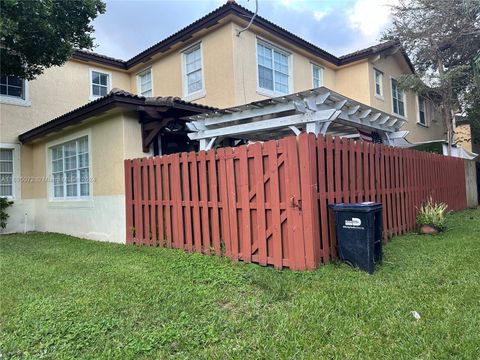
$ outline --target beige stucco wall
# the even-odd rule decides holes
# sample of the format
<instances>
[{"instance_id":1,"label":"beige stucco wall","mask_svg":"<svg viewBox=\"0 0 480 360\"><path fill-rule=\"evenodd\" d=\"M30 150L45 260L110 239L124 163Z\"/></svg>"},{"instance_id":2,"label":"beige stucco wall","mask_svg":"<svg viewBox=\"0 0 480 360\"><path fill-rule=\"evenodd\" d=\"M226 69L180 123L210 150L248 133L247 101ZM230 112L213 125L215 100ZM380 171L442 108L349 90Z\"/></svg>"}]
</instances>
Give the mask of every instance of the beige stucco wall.
<instances>
[{"instance_id":1,"label":"beige stucco wall","mask_svg":"<svg viewBox=\"0 0 480 360\"><path fill-rule=\"evenodd\" d=\"M336 76L335 87L331 89L343 95L356 100L366 105L370 105L370 97L371 87L369 79L369 66L367 61L362 61L364 62L355 63L341 68L336 71Z\"/></svg>"},{"instance_id":2,"label":"beige stucco wall","mask_svg":"<svg viewBox=\"0 0 480 360\"><path fill-rule=\"evenodd\" d=\"M369 61L368 65L370 96L370 106L389 113L393 113L391 84L391 80L409 72L409 70L400 53L394 55L382 57L373 63ZM406 100L405 102L407 123L401 128L410 132L406 139L412 142L418 142L434 140L440 140L445 138L443 126L439 113L435 109L432 103L427 100L427 126L418 124L418 104L417 95L412 92L406 92ZM382 100L375 96L374 75L374 68L383 72L383 87L384 95Z\"/></svg>"},{"instance_id":3,"label":"beige stucco wall","mask_svg":"<svg viewBox=\"0 0 480 360\"><path fill-rule=\"evenodd\" d=\"M232 70L233 66L233 30L232 23L228 23L219 27L214 31L201 36L194 37L189 41L177 45L168 53L160 58L155 59L136 68L132 73L130 80L131 91L138 93L137 74L151 66L153 78L153 96L178 96L194 102L222 108L235 105L234 96L234 74ZM203 75L205 92L204 96L189 99L183 92L183 64L182 59L183 51L187 49L200 41L202 49Z\"/></svg>"},{"instance_id":4,"label":"beige stucco wall","mask_svg":"<svg viewBox=\"0 0 480 360\"><path fill-rule=\"evenodd\" d=\"M36 79L28 83L30 106L23 106L0 103L0 142L7 143L17 143L19 134L29 130L71 110L89 102L90 92L90 68L98 69L110 73L112 77L112 87L117 87L128 90L130 86L129 75L122 72L91 64L82 63L74 61L68 61L65 65L48 69Z\"/></svg>"},{"instance_id":5,"label":"beige stucco wall","mask_svg":"<svg viewBox=\"0 0 480 360\"><path fill-rule=\"evenodd\" d=\"M313 88L312 63L322 67L323 69L323 85L332 89L335 89L335 72L332 64L327 63L322 59L312 56L307 56L305 52L278 38L257 28L245 31L239 36L236 35L243 26L233 23L233 37L235 93L234 104L238 105L264 99L268 97L263 90L257 88L257 65L256 50L257 38L264 40L292 54L291 59L291 78L290 89L292 93L307 90Z\"/></svg>"},{"instance_id":6,"label":"beige stucco wall","mask_svg":"<svg viewBox=\"0 0 480 360\"><path fill-rule=\"evenodd\" d=\"M135 113L122 113L115 111L59 134L49 137L30 145L22 145L22 175L30 177L33 181L23 182L22 187L22 198L27 199L49 198L48 187L52 185L47 181L41 180L41 178L50 177L49 170L48 147L52 144L83 136L86 131L89 137L91 154L91 172L90 176L94 178L91 189L93 196L124 195L124 183L123 160L127 158L135 158L147 155L142 152L140 127Z\"/></svg>"}]
</instances>

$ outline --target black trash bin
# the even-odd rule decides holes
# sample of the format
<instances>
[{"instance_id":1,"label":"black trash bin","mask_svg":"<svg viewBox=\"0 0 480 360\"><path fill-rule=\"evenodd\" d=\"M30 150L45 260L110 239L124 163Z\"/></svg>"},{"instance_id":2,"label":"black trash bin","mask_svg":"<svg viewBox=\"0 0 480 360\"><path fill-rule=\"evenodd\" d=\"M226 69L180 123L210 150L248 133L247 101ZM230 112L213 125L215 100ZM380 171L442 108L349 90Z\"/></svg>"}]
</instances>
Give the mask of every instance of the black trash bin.
<instances>
[{"instance_id":1,"label":"black trash bin","mask_svg":"<svg viewBox=\"0 0 480 360\"><path fill-rule=\"evenodd\" d=\"M370 273L375 272L375 264L380 263L382 259L382 204L371 202L362 202L364 203L338 204L332 204L328 206L333 209L334 213L336 234L338 246L338 253L340 260L346 261L357 267Z\"/></svg>"}]
</instances>

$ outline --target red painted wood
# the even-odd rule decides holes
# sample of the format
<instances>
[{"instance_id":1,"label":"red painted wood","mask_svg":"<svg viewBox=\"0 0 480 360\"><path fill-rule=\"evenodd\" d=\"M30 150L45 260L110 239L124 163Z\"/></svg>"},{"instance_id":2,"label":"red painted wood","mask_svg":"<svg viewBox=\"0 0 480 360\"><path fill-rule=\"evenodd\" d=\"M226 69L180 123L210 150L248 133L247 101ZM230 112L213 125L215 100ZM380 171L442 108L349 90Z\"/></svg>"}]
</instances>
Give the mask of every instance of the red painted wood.
<instances>
[{"instance_id":1,"label":"red painted wood","mask_svg":"<svg viewBox=\"0 0 480 360\"><path fill-rule=\"evenodd\" d=\"M334 181L333 172L330 170L333 169L333 142L332 137L328 136L326 139L326 152L327 170L326 168L327 176L327 186L328 204L334 204ZM329 253L329 257L333 259L336 255L336 236L333 230L334 228L331 220L330 214L330 210L326 213L330 215L328 217L329 239L329 247L328 245ZM347 196L348 198L348 191Z\"/></svg>"},{"instance_id":2,"label":"red painted wood","mask_svg":"<svg viewBox=\"0 0 480 360\"><path fill-rule=\"evenodd\" d=\"M161 157L155 157L154 159L156 175L157 182L156 186L157 196L156 200L157 212L158 239L158 244L161 248L164 246L165 236L164 226L165 222L164 217L163 192L163 186L162 169L163 163Z\"/></svg>"},{"instance_id":3,"label":"red painted wood","mask_svg":"<svg viewBox=\"0 0 480 360\"><path fill-rule=\"evenodd\" d=\"M183 190L184 210L183 214L184 218L185 234L185 249L188 251L193 251L193 228L191 214L191 193L190 189L191 185L190 181L189 160L187 153L181 153L181 166L182 174Z\"/></svg>"},{"instance_id":4,"label":"red painted wood","mask_svg":"<svg viewBox=\"0 0 480 360\"><path fill-rule=\"evenodd\" d=\"M266 199L271 203L272 232L273 262L274 268L281 269L283 266L283 253L282 242L281 223L280 200L280 193L278 163L277 145L276 141L270 141L264 144L268 155L269 183L269 193L266 193Z\"/></svg>"},{"instance_id":5,"label":"red painted wood","mask_svg":"<svg viewBox=\"0 0 480 360\"><path fill-rule=\"evenodd\" d=\"M458 210L466 207L464 163L459 159L415 151L363 143L302 134L299 138L294 137L236 148L227 148L197 153L181 154L125 161L126 231L126 243L167 246L208 253L212 246L216 255L221 255L223 242L225 253L230 258L256 262L263 265L272 264L277 268L288 267L295 269L313 268L336 257L336 243L334 225L327 204L340 201L377 200L383 203L384 240L396 234L415 230L417 208L431 196L433 200L446 202L451 210Z\"/></svg>"},{"instance_id":6,"label":"red painted wood","mask_svg":"<svg viewBox=\"0 0 480 360\"><path fill-rule=\"evenodd\" d=\"M239 260L239 239L238 228L237 205L237 198L235 182L236 177L234 163L234 148L225 148L226 169L226 173L228 194L228 204L229 214L230 230L231 258L235 260Z\"/></svg>"},{"instance_id":7,"label":"red painted wood","mask_svg":"<svg viewBox=\"0 0 480 360\"><path fill-rule=\"evenodd\" d=\"M231 254L230 227L229 217L228 194L226 170L225 155L225 149L221 148L217 150L219 160L218 169L219 174L218 179L219 190L221 205L221 231L222 239L225 249L225 255L230 258Z\"/></svg>"},{"instance_id":8,"label":"red painted wood","mask_svg":"<svg viewBox=\"0 0 480 360\"><path fill-rule=\"evenodd\" d=\"M141 244L144 236L143 233L144 224L143 221L142 198L142 194L141 190L142 186L141 165L142 160L140 159L134 163L134 195L135 201L134 199L135 209L135 238L134 240L135 244Z\"/></svg>"},{"instance_id":9,"label":"red painted wood","mask_svg":"<svg viewBox=\"0 0 480 360\"><path fill-rule=\"evenodd\" d=\"M154 159L150 157L147 162L148 167L149 181L149 192L148 205L150 209L150 220L151 238L150 245L157 246L157 234L156 211L156 194L155 187L156 183L155 178Z\"/></svg>"},{"instance_id":10,"label":"red painted wood","mask_svg":"<svg viewBox=\"0 0 480 360\"><path fill-rule=\"evenodd\" d=\"M202 241L202 246L203 250L207 255L210 254L211 241L210 238L210 221L208 203L207 176L206 155L205 150L198 153L199 166L198 170L199 174L200 188L200 205L201 209Z\"/></svg>"},{"instance_id":11,"label":"red painted wood","mask_svg":"<svg viewBox=\"0 0 480 360\"><path fill-rule=\"evenodd\" d=\"M241 244L242 260L248 263L251 262L252 249L251 226L250 201L249 172L248 161L247 146L241 146L237 148L238 152L240 171L237 178L239 181L239 188L240 194L239 198L241 205L242 222L241 237L242 241Z\"/></svg>"},{"instance_id":12,"label":"red painted wood","mask_svg":"<svg viewBox=\"0 0 480 360\"><path fill-rule=\"evenodd\" d=\"M341 149L342 171L342 184L343 194L342 198L343 198L342 202L347 203L351 202L349 197L350 191L349 192L350 187L349 182L349 163L348 159L349 155L348 140L344 137L341 141ZM330 167L327 165L327 171L330 172Z\"/></svg>"},{"instance_id":13,"label":"red painted wood","mask_svg":"<svg viewBox=\"0 0 480 360\"><path fill-rule=\"evenodd\" d=\"M326 174L327 170L325 157L326 145L324 136L319 136L317 140L318 158L317 164L319 187L319 192L318 196L319 200L319 212L321 233L320 250L320 255L322 263L326 263L330 257L329 234L328 222L327 193L327 178Z\"/></svg>"},{"instance_id":14,"label":"red painted wood","mask_svg":"<svg viewBox=\"0 0 480 360\"><path fill-rule=\"evenodd\" d=\"M318 264L319 250L316 245L319 241L318 210L317 199L318 185L316 179L316 162L315 139L313 134L302 133L298 138L298 142L300 166L300 178L303 219L303 226L305 246L305 254L306 268L311 269L316 268Z\"/></svg>"},{"instance_id":15,"label":"red painted wood","mask_svg":"<svg viewBox=\"0 0 480 360\"><path fill-rule=\"evenodd\" d=\"M360 141L355 141L354 146L355 144L355 168L356 178L355 185L356 183L355 192L355 201L358 202L363 202L362 198L364 193L363 183L362 154L362 142Z\"/></svg>"},{"instance_id":16,"label":"red painted wood","mask_svg":"<svg viewBox=\"0 0 480 360\"><path fill-rule=\"evenodd\" d=\"M207 152L209 181L208 183L211 205L211 228L213 247L216 255L221 255L220 225L219 212L218 190L217 171L217 163L215 150L210 150L212 151Z\"/></svg>"},{"instance_id":17,"label":"red painted wood","mask_svg":"<svg viewBox=\"0 0 480 360\"><path fill-rule=\"evenodd\" d=\"M300 180L298 154L297 137L289 137L281 140L282 146L287 150L286 165L286 180L287 202L288 230L288 239L290 259L291 264L290 268L294 270L302 270L306 268L305 255L305 247L303 230L302 213L303 203L300 191Z\"/></svg>"},{"instance_id":18,"label":"red painted wood","mask_svg":"<svg viewBox=\"0 0 480 360\"><path fill-rule=\"evenodd\" d=\"M192 218L194 231L193 232L193 245L196 252L202 252L202 242L201 219L200 215L199 194L199 180L198 173L197 156L195 152L189 152L190 167L191 165L190 179L192 203Z\"/></svg>"},{"instance_id":19,"label":"red painted wood","mask_svg":"<svg viewBox=\"0 0 480 360\"><path fill-rule=\"evenodd\" d=\"M132 179L132 173L133 169L132 164L132 160L124 160L125 182L125 198L126 204L125 202L126 216L126 243L129 244L133 243L133 233L134 229L133 220L133 202Z\"/></svg>"},{"instance_id":20,"label":"red painted wood","mask_svg":"<svg viewBox=\"0 0 480 360\"><path fill-rule=\"evenodd\" d=\"M252 150L254 161L255 176L256 182L252 184L256 192L255 197L256 201L255 201L257 217L257 229L254 230L257 232L258 252L258 262L262 265L267 265L267 243L266 230L265 189L262 145L260 143L256 143L250 146Z\"/></svg>"}]
</instances>

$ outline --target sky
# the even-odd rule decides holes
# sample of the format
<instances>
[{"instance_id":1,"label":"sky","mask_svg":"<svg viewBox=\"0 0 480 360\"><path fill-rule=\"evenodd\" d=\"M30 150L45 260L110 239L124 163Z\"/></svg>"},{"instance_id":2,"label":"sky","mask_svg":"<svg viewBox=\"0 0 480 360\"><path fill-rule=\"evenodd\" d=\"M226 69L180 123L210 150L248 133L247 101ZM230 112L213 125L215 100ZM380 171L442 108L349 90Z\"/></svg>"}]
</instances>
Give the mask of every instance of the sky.
<instances>
[{"instance_id":1,"label":"sky","mask_svg":"<svg viewBox=\"0 0 480 360\"><path fill-rule=\"evenodd\" d=\"M338 56L370 46L380 41L381 35L391 21L390 6L399 0L259 0L259 15L329 52ZM227 0L106 0L107 9L105 14L99 16L94 22L96 45L95 52L125 60L130 58L224 4ZM236 0L238 4L255 11L255 0Z\"/></svg>"}]
</instances>

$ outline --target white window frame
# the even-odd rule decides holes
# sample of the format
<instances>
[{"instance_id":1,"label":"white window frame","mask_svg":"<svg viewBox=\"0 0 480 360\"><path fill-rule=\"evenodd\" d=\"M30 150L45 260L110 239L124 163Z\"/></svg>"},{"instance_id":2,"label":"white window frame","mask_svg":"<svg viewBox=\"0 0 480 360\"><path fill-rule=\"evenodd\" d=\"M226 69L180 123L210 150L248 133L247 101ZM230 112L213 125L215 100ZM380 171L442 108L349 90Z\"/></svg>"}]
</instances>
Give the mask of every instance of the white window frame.
<instances>
[{"instance_id":1,"label":"white window frame","mask_svg":"<svg viewBox=\"0 0 480 360\"><path fill-rule=\"evenodd\" d=\"M198 42L191 45L181 51L181 56L182 62L181 60L182 72L182 83L183 99L186 101L191 101L196 100L202 98L206 96L205 83L204 68L204 64L203 47L202 42ZM191 52L196 50L197 46L200 51L201 65L202 87L201 89L192 93L188 93L188 86L186 64L186 55Z\"/></svg>"},{"instance_id":2,"label":"white window frame","mask_svg":"<svg viewBox=\"0 0 480 360\"><path fill-rule=\"evenodd\" d=\"M148 71L150 74L151 89L150 87L151 95L149 96L154 96L153 89L153 75L152 68L150 67L148 67L137 73L137 93L139 96L143 96L141 90L141 76L147 73Z\"/></svg>"},{"instance_id":3,"label":"white window frame","mask_svg":"<svg viewBox=\"0 0 480 360\"><path fill-rule=\"evenodd\" d=\"M383 85L384 79L384 73L381 71L375 68L373 68L374 80L374 94L376 98L383 101L384 99L384 83ZM380 94L377 93L377 87L376 89L377 81L377 74L379 75L380 83L379 81L380 89ZM392 98L393 100L393 95Z\"/></svg>"},{"instance_id":4,"label":"white window frame","mask_svg":"<svg viewBox=\"0 0 480 360\"><path fill-rule=\"evenodd\" d=\"M6 198L10 200L12 200L16 199L17 187L17 183L16 178L18 177L17 170L18 146L17 146L13 144L8 144L0 143L0 149L12 150L12 154L12 194L8 196L0 196L1 197Z\"/></svg>"},{"instance_id":5,"label":"white window frame","mask_svg":"<svg viewBox=\"0 0 480 360\"><path fill-rule=\"evenodd\" d=\"M256 36L255 53L256 75L256 85L258 94L270 97L284 96L293 92L293 58L292 53L266 40ZM275 89L273 91L268 89L261 88L259 84L258 59L258 45L259 43L263 45L281 53L288 57L288 89L287 93L276 92ZM275 85L275 78L272 79Z\"/></svg>"},{"instance_id":6,"label":"white window frame","mask_svg":"<svg viewBox=\"0 0 480 360\"><path fill-rule=\"evenodd\" d=\"M319 87L324 86L324 67L321 66L314 63L311 63L312 79L312 88L316 88ZM319 82L320 80L320 84L317 87L315 84L315 80L314 73L315 69L318 69L319 71L320 77Z\"/></svg>"},{"instance_id":7,"label":"white window frame","mask_svg":"<svg viewBox=\"0 0 480 360\"><path fill-rule=\"evenodd\" d=\"M91 144L92 138L90 129L87 129L50 142L46 144L46 157L47 161L46 168L48 176L47 188L48 200L52 203L73 203L78 202L82 203L89 202L93 199L93 181L89 181L89 196L83 196L67 197L69 196L57 197L54 196L54 187L52 167L52 148L87 136L88 159L89 163L88 165L89 178L93 180L92 159L92 146Z\"/></svg>"},{"instance_id":8,"label":"white window frame","mask_svg":"<svg viewBox=\"0 0 480 360\"><path fill-rule=\"evenodd\" d=\"M4 95L0 95L0 103L5 104L20 106L28 107L32 105L31 104L29 93L29 81L23 79L24 94L23 98L16 97L14 96Z\"/></svg>"},{"instance_id":9,"label":"white window frame","mask_svg":"<svg viewBox=\"0 0 480 360\"><path fill-rule=\"evenodd\" d=\"M90 93L89 100L92 101L102 97L103 96L99 96L93 95L93 75L92 77L93 72L97 72L103 74L108 75L107 84L107 94L111 91L112 85L112 74L109 72L102 69L96 68L89 68L89 81Z\"/></svg>"},{"instance_id":10,"label":"white window frame","mask_svg":"<svg viewBox=\"0 0 480 360\"><path fill-rule=\"evenodd\" d=\"M395 80L398 84L398 82L399 81L392 77L390 77L390 78L391 104L392 114L394 114L398 117L404 119L406 119L408 114L407 109L406 92L402 90L404 109L404 115L399 114L394 111L393 91L393 81L391 80Z\"/></svg>"},{"instance_id":11,"label":"white window frame","mask_svg":"<svg viewBox=\"0 0 480 360\"><path fill-rule=\"evenodd\" d=\"M424 97L420 95L418 95L416 96L417 108L417 124L424 127L429 127L428 117L427 104L427 99ZM422 98L424 102L424 114L425 122L423 123L421 122L420 117L420 98Z\"/></svg>"}]
</instances>

